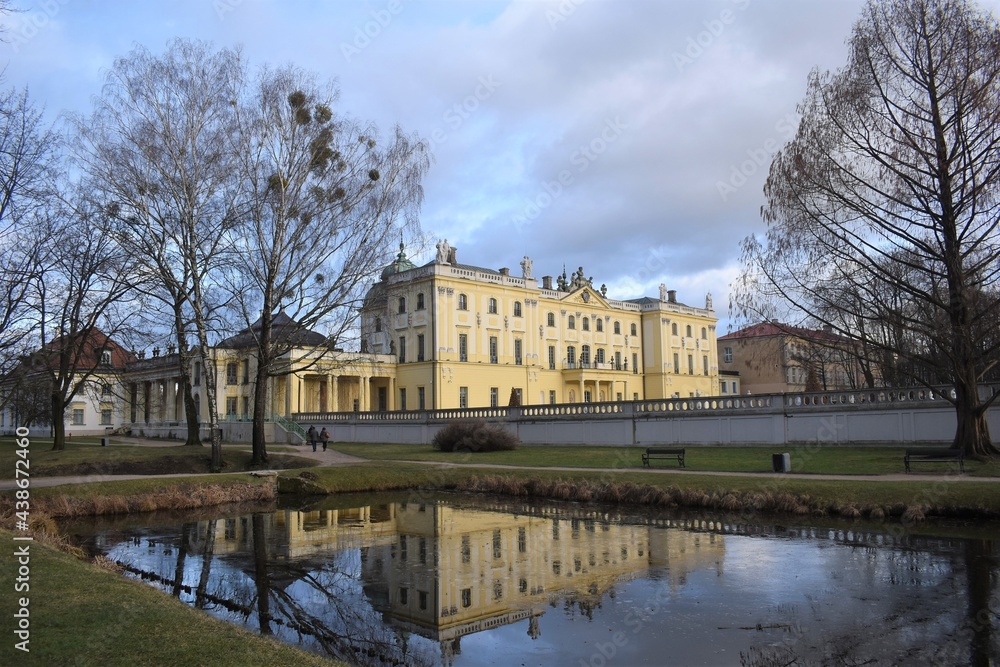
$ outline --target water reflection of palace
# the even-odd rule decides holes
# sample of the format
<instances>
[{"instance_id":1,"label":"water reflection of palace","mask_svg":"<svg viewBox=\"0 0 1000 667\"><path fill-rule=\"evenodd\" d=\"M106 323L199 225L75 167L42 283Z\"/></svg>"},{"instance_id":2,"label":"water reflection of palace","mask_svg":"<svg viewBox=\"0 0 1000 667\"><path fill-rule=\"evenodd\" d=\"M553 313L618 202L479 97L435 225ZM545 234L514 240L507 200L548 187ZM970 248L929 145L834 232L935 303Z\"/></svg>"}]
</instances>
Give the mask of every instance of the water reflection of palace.
<instances>
[{"instance_id":1,"label":"water reflection of palace","mask_svg":"<svg viewBox=\"0 0 1000 667\"><path fill-rule=\"evenodd\" d=\"M446 663L462 636L529 618L529 635L536 638L541 632L540 618L553 593L576 601L582 611L595 604L615 583L632 579L653 566L662 567L663 577L672 588L682 584L689 572L709 568L721 571L724 554L724 535L676 530L657 525L628 525L610 521L601 512L578 508L503 505L487 509L467 509L431 503L394 503L352 509L274 512L266 520L269 560L311 560L342 549L360 548L363 589L374 607L396 627L440 642ZM223 521L216 528L216 552L235 550L247 542L246 518Z\"/></svg>"}]
</instances>

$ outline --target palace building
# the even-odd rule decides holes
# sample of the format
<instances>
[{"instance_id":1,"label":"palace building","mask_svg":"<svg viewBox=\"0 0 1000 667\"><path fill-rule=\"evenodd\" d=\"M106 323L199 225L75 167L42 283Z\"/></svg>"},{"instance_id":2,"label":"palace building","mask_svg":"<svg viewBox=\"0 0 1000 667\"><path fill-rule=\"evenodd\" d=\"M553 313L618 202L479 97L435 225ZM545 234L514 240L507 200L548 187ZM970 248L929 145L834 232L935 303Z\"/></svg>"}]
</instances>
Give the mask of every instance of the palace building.
<instances>
[{"instance_id":1,"label":"palace building","mask_svg":"<svg viewBox=\"0 0 1000 667\"><path fill-rule=\"evenodd\" d=\"M456 249L439 242L436 260L419 267L408 260L402 249L367 295L361 313L362 352L395 357L395 374L373 387L374 409L412 410L554 403L569 403L719 395L719 380L715 330L717 322L709 294L703 309L677 302L676 292L661 285L659 298L610 299L604 286L596 288L580 267L572 276L534 278L530 258L521 260L521 276L513 276L508 268L492 269L458 263Z\"/></svg>"},{"instance_id":2,"label":"palace building","mask_svg":"<svg viewBox=\"0 0 1000 667\"><path fill-rule=\"evenodd\" d=\"M720 395L715 316L709 294L702 309L678 302L674 291L661 284L659 298L611 299L604 285L596 289L581 267L571 275L533 277L531 259L523 257L520 276L513 276L508 268L491 269L457 263L457 251L444 241L433 261L417 267L402 250L366 294L360 314L360 351L338 350L319 333L308 331L283 312L274 314L273 337L295 337L277 363L284 371L267 381L268 439L283 439L276 429L302 430L290 422L301 414L419 410L635 400ZM104 401L90 413L73 405L73 432L96 434L120 430L147 436L184 437L185 416L179 354L169 345L165 354L133 354L114 377L112 416ZM255 387L257 322L212 346L219 418L229 439L249 440ZM208 429L205 370L194 352L185 356L199 422ZM0 415L0 426L16 425L15 415Z\"/></svg>"}]
</instances>

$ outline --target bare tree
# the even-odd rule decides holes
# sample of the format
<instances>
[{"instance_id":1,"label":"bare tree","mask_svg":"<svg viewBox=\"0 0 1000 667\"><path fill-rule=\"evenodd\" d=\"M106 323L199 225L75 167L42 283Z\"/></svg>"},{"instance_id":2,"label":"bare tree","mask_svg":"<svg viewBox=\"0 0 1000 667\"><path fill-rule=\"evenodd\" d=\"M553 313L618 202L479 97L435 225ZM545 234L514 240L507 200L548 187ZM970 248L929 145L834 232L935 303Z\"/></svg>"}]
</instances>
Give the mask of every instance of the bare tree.
<instances>
[{"instance_id":1,"label":"bare tree","mask_svg":"<svg viewBox=\"0 0 1000 667\"><path fill-rule=\"evenodd\" d=\"M269 378L292 372L286 356L292 349L307 347L313 362L333 350L333 346L353 324L367 280L387 261L391 247L407 228L415 230L417 209L422 198L420 182L429 162L424 144L403 134L399 129L382 145L375 129L334 113L335 90L318 86L311 77L294 68L261 71L253 94L238 104L239 122L230 151L241 160L237 176L243 189L238 209L242 224L231 236L236 263L228 275L236 307L247 325L257 357L253 422L253 464L267 462L264 436ZM308 332L323 327L319 340ZM277 327L275 316L285 313Z\"/></svg>"},{"instance_id":2,"label":"bare tree","mask_svg":"<svg viewBox=\"0 0 1000 667\"><path fill-rule=\"evenodd\" d=\"M198 412L192 392L191 365L194 358L203 363L214 471L221 468L214 359L209 350L209 336L215 303L208 287L226 249L226 232L234 222L230 209L237 190L228 137L236 115L232 95L238 95L245 72L238 52L229 50L214 51L205 43L175 39L162 56L155 56L141 46L115 61L91 117L75 119L76 156L86 172L95 193L107 206L111 234L142 263L142 271L156 278L148 283L149 293L165 307L178 351L178 368L187 424L187 444L200 444ZM192 335L197 344L193 351L190 344Z\"/></svg>"},{"instance_id":3,"label":"bare tree","mask_svg":"<svg viewBox=\"0 0 1000 667\"><path fill-rule=\"evenodd\" d=\"M74 210L59 206L46 217L45 242L52 249L40 270L33 299L41 345L31 358L31 366L48 375L50 389L54 450L65 450L66 434L65 414L75 397L86 390L93 381L123 369L131 357L127 351L113 342L112 337L124 335L130 315L138 304L128 301L138 275L130 255L101 230L95 219L102 213L84 208Z\"/></svg>"},{"instance_id":4,"label":"bare tree","mask_svg":"<svg viewBox=\"0 0 1000 667\"><path fill-rule=\"evenodd\" d=\"M842 318L824 317L824 311L843 308L831 296L844 289L865 295L884 290L901 295L899 302L861 299L855 316L872 323L888 318L916 346L896 346L893 338L868 342L918 367L928 363L955 388L942 396L955 405L958 426L953 443L975 458L995 455L984 414L998 394L980 397L979 382L997 360L998 349L982 335L997 323L998 301L979 297L995 292L1000 264L1000 74L1000 29L994 17L963 0L870 0L850 36L848 65L834 74L811 74L797 134L775 158L764 190L768 201L761 212L768 227L766 239L748 238L743 243L744 276L734 288L741 312L758 317L770 299L783 301L855 338L860 332Z\"/></svg>"},{"instance_id":5,"label":"bare tree","mask_svg":"<svg viewBox=\"0 0 1000 667\"><path fill-rule=\"evenodd\" d=\"M43 126L42 112L31 103L26 89L21 91L11 89L0 94L0 376L5 376L38 341L29 315L31 291L46 249L44 245L35 243L31 236L33 220L49 194L53 168L59 144L56 134ZM0 13L6 11L0 3Z\"/></svg>"}]
</instances>

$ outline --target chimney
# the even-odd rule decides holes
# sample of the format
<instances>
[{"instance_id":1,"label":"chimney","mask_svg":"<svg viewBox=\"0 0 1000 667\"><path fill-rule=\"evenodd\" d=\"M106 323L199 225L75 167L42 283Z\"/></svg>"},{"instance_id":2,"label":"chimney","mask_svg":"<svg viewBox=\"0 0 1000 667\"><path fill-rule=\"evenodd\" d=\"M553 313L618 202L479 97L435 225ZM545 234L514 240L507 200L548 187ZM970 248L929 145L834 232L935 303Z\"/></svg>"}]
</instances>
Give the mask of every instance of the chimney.
<instances>
[{"instance_id":1,"label":"chimney","mask_svg":"<svg viewBox=\"0 0 1000 667\"><path fill-rule=\"evenodd\" d=\"M505 267L499 269L499 272L502 276L509 277L510 273L510 269Z\"/></svg>"},{"instance_id":2,"label":"chimney","mask_svg":"<svg viewBox=\"0 0 1000 667\"><path fill-rule=\"evenodd\" d=\"M552 284L553 276L543 276L542 281L543 285L543 289L549 290L553 290Z\"/></svg>"},{"instance_id":3,"label":"chimney","mask_svg":"<svg viewBox=\"0 0 1000 667\"><path fill-rule=\"evenodd\" d=\"M668 293L668 302L671 303L676 303L676 290L668 290L667 295Z\"/></svg>"}]
</instances>

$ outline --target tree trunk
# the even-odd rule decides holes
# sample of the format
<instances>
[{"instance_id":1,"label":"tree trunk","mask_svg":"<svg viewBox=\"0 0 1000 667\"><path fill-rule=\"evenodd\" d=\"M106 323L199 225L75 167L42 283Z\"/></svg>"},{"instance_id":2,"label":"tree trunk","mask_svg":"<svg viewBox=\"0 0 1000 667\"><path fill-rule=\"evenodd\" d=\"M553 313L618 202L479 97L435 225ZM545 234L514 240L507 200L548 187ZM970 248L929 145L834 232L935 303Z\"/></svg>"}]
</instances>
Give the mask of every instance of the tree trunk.
<instances>
[{"instance_id":1,"label":"tree trunk","mask_svg":"<svg viewBox=\"0 0 1000 667\"><path fill-rule=\"evenodd\" d=\"M183 399L187 432L185 445L192 446L201 446L200 426L190 378L190 359L187 353L188 351L186 335L184 331L183 306L185 301L174 304L176 338L178 353L178 368Z\"/></svg>"},{"instance_id":2,"label":"tree trunk","mask_svg":"<svg viewBox=\"0 0 1000 667\"><path fill-rule=\"evenodd\" d=\"M977 388L974 384L971 388L965 386L961 383L956 383L956 409L957 427L953 447L962 449L966 457L975 460L985 460L1000 453L992 443L985 411L982 407Z\"/></svg>"},{"instance_id":3,"label":"tree trunk","mask_svg":"<svg viewBox=\"0 0 1000 667\"><path fill-rule=\"evenodd\" d=\"M257 595L257 610L259 627L261 635L269 635L274 634L270 625L271 618L269 601L270 593L270 584L267 566L267 546L264 525L265 514L257 513L252 516L252 521L255 579L255 584Z\"/></svg>"},{"instance_id":4,"label":"tree trunk","mask_svg":"<svg viewBox=\"0 0 1000 667\"><path fill-rule=\"evenodd\" d=\"M64 413L64 407L61 395L54 390L51 394L51 420L53 436L53 451L60 451L65 450L66 442L66 427Z\"/></svg>"},{"instance_id":5,"label":"tree trunk","mask_svg":"<svg viewBox=\"0 0 1000 667\"><path fill-rule=\"evenodd\" d=\"M183 396L185 413L185 417L187 425L187 436L185 445L194 446L199 446L201 445L199 416L191 385L186 376L181 383L184 394Z\"/></svg>"},{"instance_id":6,"label":"tree trunk","mask_svg":"<svg viewBox=\"0 0 1000 667\"><path fill-rule=\"evenodd\" d=\"M265 440L265 421L268 415L267 397L266 386L270 376L272 363L271 354L271 339L272 309L270 300L266 298L262 309L260 338L258 346L258 360L255 383L254 411L252 433L252 454L251 465L255 466L267 464L268 459Z\"/></svg>"}]
</instances>

